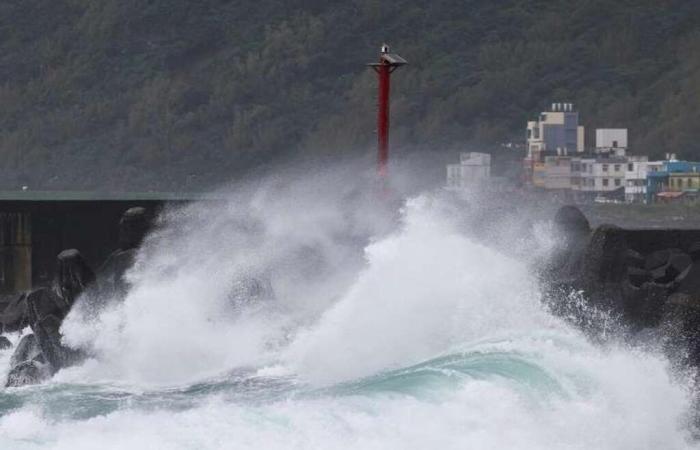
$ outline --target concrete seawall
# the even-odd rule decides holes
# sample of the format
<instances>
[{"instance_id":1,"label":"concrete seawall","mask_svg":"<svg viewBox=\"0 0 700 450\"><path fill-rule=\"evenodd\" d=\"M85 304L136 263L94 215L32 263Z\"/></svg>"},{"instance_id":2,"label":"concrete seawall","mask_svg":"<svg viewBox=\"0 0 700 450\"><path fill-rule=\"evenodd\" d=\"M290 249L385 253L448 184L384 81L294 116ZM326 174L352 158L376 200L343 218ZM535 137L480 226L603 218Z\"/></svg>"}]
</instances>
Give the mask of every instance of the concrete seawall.
<instances>
[{"instance_id":1,"label":"concrete seawall","mask_svg":"<svg viewBox=\"0 0 700 450\"><path fill-rule=\"evenodd\" d=\"M696 230L680 229L623 229L621 232L629 248L643 254L670 248L677 248L687 253L692 245L700 241L700 229Z\"/></svg>"},{"instance_id":2,"label":"concrete seawall","mask_svg":"<svg viewBox=\"0 0 700 450\"><path fill-rule=\"evenodd\" d=\"M43 192L21 191L17 192L0 192L0 305L19 294L51 283L56 273L56 256L64 249L72 248L79 249L91 267L99 267L117 246L119 238L118 226L121 215L128 209L134 207L144 207L154 215L167 204L181 204L191 201L208 199L197 194L148 193Z\"/></svg>"}]
</instances>

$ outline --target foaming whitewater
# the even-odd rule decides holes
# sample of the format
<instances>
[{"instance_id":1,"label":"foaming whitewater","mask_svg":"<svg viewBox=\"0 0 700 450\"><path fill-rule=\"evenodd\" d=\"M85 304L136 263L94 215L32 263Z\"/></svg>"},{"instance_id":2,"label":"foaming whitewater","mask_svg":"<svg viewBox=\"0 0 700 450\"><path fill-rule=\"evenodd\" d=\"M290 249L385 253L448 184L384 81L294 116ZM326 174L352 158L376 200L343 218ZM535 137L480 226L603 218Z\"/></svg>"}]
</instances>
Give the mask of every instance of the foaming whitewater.
<instances>
[{"instance_id":1,"label":"foaming whitewater","mask_svg":"<svg viewBox=\"0 0 700 450\"><path fill-rule=\"evenodd\" d=\"M430 206L431 198L423 196L409 201L404 210L403 223L400 230L367 247L365 251L368 267L361 271L356 281L336 304L332 305L317 324L301 333L290 347L291 360L298 373L315 382L331 383L370 375L380 371L416 363L450 350L456 345L489 336L494 337L545 326L549 318L541 309L530 277L524 266L464 237L437 209Z\"/></svg>"},{"instance_id":2,"label":"foaming whitewater","mask_svg":"<svg viewBox=\"0 0 700 450\"><path fill-rule=\"evenodd\" d=\"M123 301L107 301L100 309L79 302L63 325L64 342L91 355L82 365L65 369L44 385L9 389L0 392L0 448L111 449L250 449L463 449L683 449L699 447L690 435L691 389L660 355L616 344L597 345L542 306L530 259L503 254L504 243L478 241L460 219L471 213L438 192L415 193L397 205L337 172L261 181L225 194L226 201L198 204L164 213L154 233L148 238L129 277L132 289Z\"/></svg>"}]
</instances>

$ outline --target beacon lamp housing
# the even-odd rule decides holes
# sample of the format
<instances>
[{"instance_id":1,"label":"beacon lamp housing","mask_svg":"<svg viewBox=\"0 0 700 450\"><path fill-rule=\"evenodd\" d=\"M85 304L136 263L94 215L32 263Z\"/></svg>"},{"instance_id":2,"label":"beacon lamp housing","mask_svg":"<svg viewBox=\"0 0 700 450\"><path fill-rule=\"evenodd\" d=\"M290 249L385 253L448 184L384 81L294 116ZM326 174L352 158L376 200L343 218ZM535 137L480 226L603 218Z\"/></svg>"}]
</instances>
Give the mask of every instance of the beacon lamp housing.
<instances>
[{"instance_id":1,"label":"beacon lamp housing","mask_svg":"<svg viewBox=\"0 0 700 450\"><path fill-rule=\"evenodd\" d=\"M392 71L401 66L408 64L406 60L397 54L393 53L382 53L380 56L380 63L370 63L366 65L373 67L377 67L385 65L391 66Z\"/></svg>"}]
</instances>

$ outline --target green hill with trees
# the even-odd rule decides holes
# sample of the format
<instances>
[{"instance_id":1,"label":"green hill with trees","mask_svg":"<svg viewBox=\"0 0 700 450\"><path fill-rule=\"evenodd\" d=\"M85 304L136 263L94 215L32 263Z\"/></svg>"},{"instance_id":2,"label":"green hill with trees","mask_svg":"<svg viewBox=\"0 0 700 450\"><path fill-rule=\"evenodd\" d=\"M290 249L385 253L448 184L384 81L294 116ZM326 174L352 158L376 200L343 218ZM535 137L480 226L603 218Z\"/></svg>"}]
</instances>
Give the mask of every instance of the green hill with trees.
<instances>
[{"instance_id":1,"label":"green hill with trees","mask_svg":"<svg viewBox=\"0 0 700 450\"><path fill-rule=\"evenodd\" d=\"M669 151L689 159L700 159L700 2L683 0L589 0L577 2L558 0L434 0L430 1L326 0L5 0L0 3L0 189L29 185L33 189L180 190L211 186L261 166L292 158L340 156L372 153L374 144L375 78L363 64L376 60L379 46L385 40L411 64L396 74L392 107L392 145L399 153L432 152L437 167L461 149L498 149L500 142L524 140L524 122L552 101L575 102L587 127L603 126L630 128L632 152L660 156Z\"/></svg>"}]
</instances>

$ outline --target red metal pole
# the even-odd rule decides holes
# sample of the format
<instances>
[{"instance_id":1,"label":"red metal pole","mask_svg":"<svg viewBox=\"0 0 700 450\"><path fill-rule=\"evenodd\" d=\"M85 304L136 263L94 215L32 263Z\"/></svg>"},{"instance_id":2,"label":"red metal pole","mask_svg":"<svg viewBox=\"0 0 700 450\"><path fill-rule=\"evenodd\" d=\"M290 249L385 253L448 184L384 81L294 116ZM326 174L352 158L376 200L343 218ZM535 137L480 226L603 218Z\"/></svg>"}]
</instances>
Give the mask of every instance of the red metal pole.
<instances>
[{"instance_id":1,"label":"red metal pole","mask_svg":"<svg viewBox=\"0 0 700 450\"><path fill-rule=\"evenodd\" d=\"M379 62L368 64L378 73L378 102L377 107L378 111L377 124L378 148L378 173L381 178L386 178L388 170L389 146L389 120L390 98L390 74L397 68L408 63L396 53L391 53L388 45L382 44Z\"/></svg>"},{"instance_id":2,"label":"red metal pole","mask_svg":"<svg viewBox=\"0 0 700 450\"><path fill-rule=\"evenodd\" d=\"M389 111L390 89L390 64L384 63L377 67L379 92L378 93L378 115L377 122L378 144L378 172L381 177L386 177L389 153Z\"/></svg>"}]
</instances>

